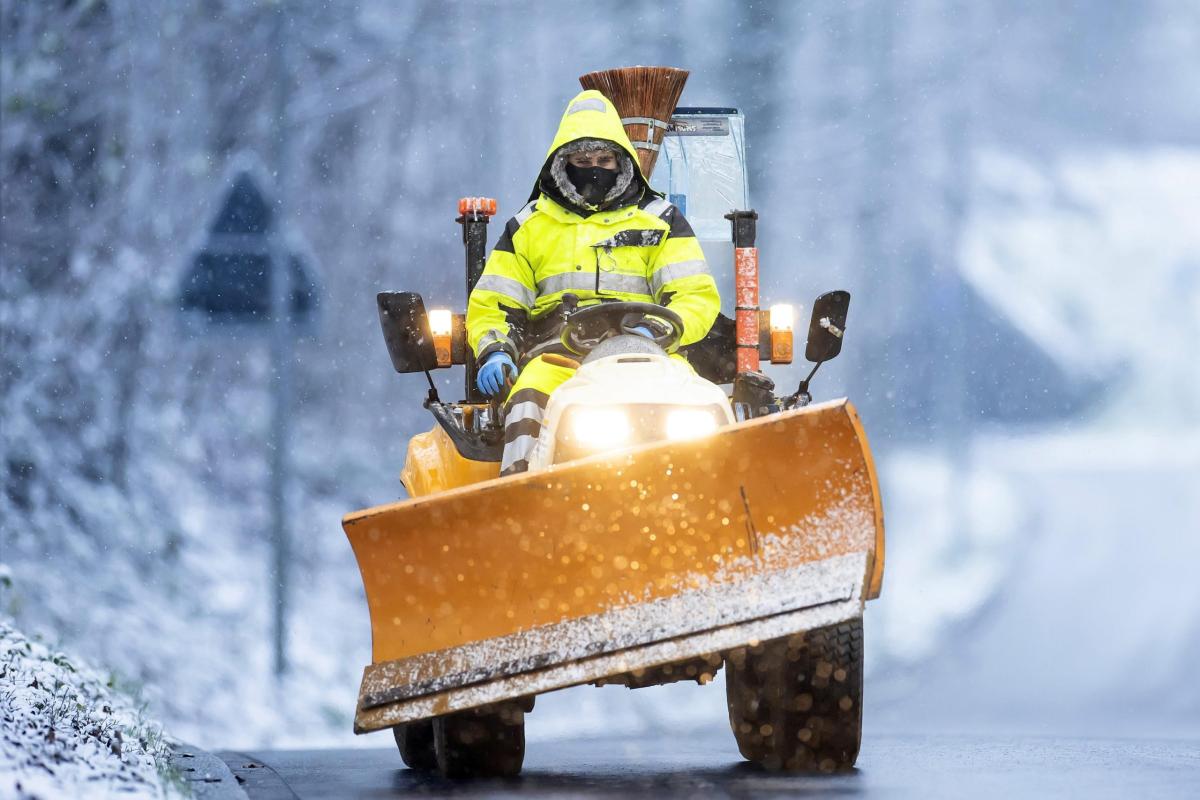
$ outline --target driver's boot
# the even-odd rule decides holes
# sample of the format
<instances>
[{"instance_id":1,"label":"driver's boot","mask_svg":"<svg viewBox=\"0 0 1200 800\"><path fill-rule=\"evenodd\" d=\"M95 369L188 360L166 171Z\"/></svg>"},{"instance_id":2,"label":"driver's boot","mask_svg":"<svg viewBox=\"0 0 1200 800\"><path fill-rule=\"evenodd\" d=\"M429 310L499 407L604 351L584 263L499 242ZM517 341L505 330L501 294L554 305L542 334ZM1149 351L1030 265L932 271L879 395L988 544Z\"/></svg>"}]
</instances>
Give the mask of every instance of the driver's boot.
<instances>
[{"instance_id":1,"label":"driver's boot","mask_svg":"<svg viewBox=\"0 0 1200 800\"><path fill-rule=\"evenodd\" d=\"M540 356L527 363L514 384L504 407L505 419L504 446L501 463L501 476L527 471L529 459L537 443L550 394L574 374L576 368L566 365L567 360L560 357L551 357L551 362Z\"/></svg>"}]
</instances>

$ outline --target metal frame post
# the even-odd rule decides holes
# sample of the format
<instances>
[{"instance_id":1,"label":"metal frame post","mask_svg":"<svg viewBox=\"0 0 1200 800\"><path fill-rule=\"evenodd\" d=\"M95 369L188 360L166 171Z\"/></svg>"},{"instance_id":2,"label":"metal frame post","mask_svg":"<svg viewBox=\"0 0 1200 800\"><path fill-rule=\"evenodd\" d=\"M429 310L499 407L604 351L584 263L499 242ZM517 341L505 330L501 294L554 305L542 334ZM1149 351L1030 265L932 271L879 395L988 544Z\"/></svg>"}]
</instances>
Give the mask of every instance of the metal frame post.
<instances>
[{"instance_id":1,"label":"metal frame post","mask_svg":"<svg viewBox=\"0 0 1200 800\"><path fill-rule=\"evenodd\" d=\"M271 322L270 341L272 413L270 439L270 477L269 500L272 524L272 620L273 668L277 678L287 672L287 604L290 579L290 540L287 508L289 420L291 409L291 372L294 349L291 319L291 267L283 233L286 170L289 154L287 136L288 73L285 54L287 17L283 3L276 7L275 47L273 57L275 106L273 166L276 172L275 202L268 234L270 261Z\"/></svg>"},{"instance_id":2,"label":"metal frame post","mask_svg":"<svg viewBox=\"0 0 1200 800\"><path fill-rule=\"evenodd\" d=\"M760 369L759 339L759 274L758 251L755 245L757 213L751 209L730 212L724 216L731 222L735 262L736 351L737 373L756 372Z\"/></svg>"},{"instance_id":3,"label":"metal frame post","mask_svg":"<svg viewBox=\"0 0 1200 800\"><path fill-rule=\"evenodd\" d=\"M469 197L459 199L459 216L456 220L462 227L462 237L465 253L466 293L468 304L470 295L483 272L486 263L487 229L490 219L496 212L497 205L495 199L478 197ZM465 357L465 401L471 403L486 403L488 399L476 386L477 365L468 345Z\"/></svg>"}]
</instances>

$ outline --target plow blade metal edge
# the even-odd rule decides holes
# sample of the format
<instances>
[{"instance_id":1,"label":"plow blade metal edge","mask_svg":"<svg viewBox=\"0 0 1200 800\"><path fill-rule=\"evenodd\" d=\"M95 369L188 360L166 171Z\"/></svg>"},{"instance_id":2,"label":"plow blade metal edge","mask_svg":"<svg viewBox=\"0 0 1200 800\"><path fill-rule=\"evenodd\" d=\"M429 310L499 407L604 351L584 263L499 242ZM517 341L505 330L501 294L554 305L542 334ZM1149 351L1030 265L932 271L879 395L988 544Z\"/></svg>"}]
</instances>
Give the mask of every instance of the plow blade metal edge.
<instances>
[{"instance_id":1,"label":"plow blade metal edge","mask_svg":"<svg viewBox=\"0 0 1200 800\"><path fill-rule=\"evenodd\" d=\"M731 425L702 440L657 443L349 514L342 521L362 573L372 624L373 663L365 669L355 729L361 732L504 698L466 690L493 682L511 686L507 696L570 685L690 655L697 648L721 649L746 643L733 630L758 620L786 620L813 606L852 608L829 618L860 612L862 600L879 595L883 563L883 520L876 477L866 438L854 408L844 399ZM663 650L662 642L691 638L695 646ZM504 679L540 670L544 679L519 682ZM755 637L775 630L759 624Z\"/></svg>"}]
</instances>

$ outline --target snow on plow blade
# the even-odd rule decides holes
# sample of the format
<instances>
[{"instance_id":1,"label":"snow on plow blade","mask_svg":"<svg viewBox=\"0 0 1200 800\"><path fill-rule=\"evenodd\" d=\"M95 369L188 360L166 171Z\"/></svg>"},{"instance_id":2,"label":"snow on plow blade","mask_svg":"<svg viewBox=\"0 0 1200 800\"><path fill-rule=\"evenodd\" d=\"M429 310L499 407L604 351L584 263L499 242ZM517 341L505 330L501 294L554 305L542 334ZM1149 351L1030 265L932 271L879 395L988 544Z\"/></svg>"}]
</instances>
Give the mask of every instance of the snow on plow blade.
<instances>
[{"instance_id":1,"label":"snow on plow blade","mask_svg":"<svg viewBox=\"0 0 1200 800\"><path fill-rule=\"evenodd\" d=\"M732 425L702 440L658 443L353 513L342 520L362 573L372 623L373 663L365 669L354 727L361 732L684 660L845 620L861 613L863 601L879 594L883 564L883 521L877 483L866 439L853 406L843 399Z\"/></svg>"}]
</instances>

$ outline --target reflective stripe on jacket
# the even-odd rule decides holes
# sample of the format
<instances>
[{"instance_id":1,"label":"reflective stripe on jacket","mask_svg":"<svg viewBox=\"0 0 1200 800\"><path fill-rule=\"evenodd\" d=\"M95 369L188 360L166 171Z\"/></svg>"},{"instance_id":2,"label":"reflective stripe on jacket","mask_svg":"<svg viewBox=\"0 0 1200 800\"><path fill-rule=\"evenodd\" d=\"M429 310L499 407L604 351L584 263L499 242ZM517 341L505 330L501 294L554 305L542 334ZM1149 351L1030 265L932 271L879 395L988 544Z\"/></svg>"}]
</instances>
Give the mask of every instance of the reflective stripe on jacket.
<instances>
[{"instance_id":1,"label":"reflective stripe on jacket","mask_svg":"<svg viewBox=\"0 0 1200 800\"><path fill-rule=\"evenodd\" d=\"M511 338L507 308L538 320L560 304L563 294L574 293L585 306L605 298L661 303L680 315L684 323L683 345L703 339L719 312L719 293L691 227L678 209L648 189L636 205L596 212L584 217L566 209L544 194L526 206L507 223L468 302L467 329L469 343L479 359L503 349L516 359L518 354ZM584 91L570 102L547 156L548 160L560 146L581 138L606 139L622 147L638 169L638 158L611 103L600 92Z\"/></svg>"}]
</instances>

